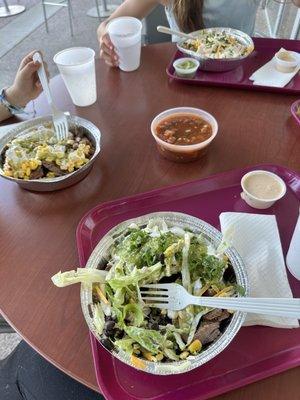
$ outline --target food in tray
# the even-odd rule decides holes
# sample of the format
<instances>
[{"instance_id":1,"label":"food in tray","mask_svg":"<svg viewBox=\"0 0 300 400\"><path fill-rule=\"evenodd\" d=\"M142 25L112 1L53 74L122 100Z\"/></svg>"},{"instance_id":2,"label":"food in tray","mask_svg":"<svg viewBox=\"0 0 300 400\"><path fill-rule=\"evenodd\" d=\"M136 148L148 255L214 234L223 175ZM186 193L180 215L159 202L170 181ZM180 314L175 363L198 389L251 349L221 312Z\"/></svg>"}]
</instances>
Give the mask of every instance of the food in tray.
<instances>
[{"instance_id":1,"label":"food in tray","mask_svg":"<svg viewBox=\"0 0 300 400\"><path fill-rule=\"evenodd\" d=\"M194 39L188 39L187 41L183 42L182 47L186 49L194 52L198 55L204 58L215 59L228 59L241 58L246 56L251 53L253 49L252 45L247 45L241 42L237 37L226 30L210 29L205 29L198 32Z\"/></svg>"},{"instance_id":2,"label":"food in tray","mask_svg":"<svg viewBox=\"0 0 300 400\"><path fill-rule=\"evenodd\" d=\"M191 145L203 142L210 138L212 134L212 126L204 119L197 115L188 113L184 114L175 114L171 115L160 121L156 127L156 133L159 138L164 141L171 144L180 145Z\"/></svg>"},{"instance_id":3,"label":"food in tray","mask_svg":"<svg viewBox=\"0 0 300 400\"><path fill-rule=\"evenodd\" d=\"M288 73L294 72L297 67L300 63L300 54L296 52L292 51L284 50L286 49L282 48L275 54L275 65L277 70L281 72Z\"/></svg>"},{"instance_id":4,"label":"food in tray","mask_svg":"<svg viewBox=\"0 0 300 400\"><path fill-rule=\"evenodd\" d=\"M241 181L241 185L243 189L241 196L249 205L255 208L262 209L268 208L274 204L278 200L284 196L286 192L286 186L283 180L277 175L268 171L260 170L256 170L248 173L244 175Z\"/></svg>"},{"instance_id":5,"label":"food in tray","mask_svg":"<svg viewBox=\"0 0 300 400\"><path fill-rule=\"evenodd\" d=\"M188 70L195 68L197 65L195 61L191 59L186 59L184 60L179 60L178 64L177 62L177 67L181 69Z\"/></svg>"},{"instance_id":6,"label":"food in tray","mask_svg":"<svg viewBox=\"0 0 300 400\"><path fill-rule=\"evenodd\" d=\"M57 140L52 124L45 123L38 126L35 126L26 130L20 135L11 140L1 154L3 175L10 177L27 180L47 178L53 178L68 174L78 169L87 163L94 153L95 149L93 144L86 135L85 135L78 129L74 128L74 132L69 132L67 139Z\"/></svg>"},{"instance_id":7,"label":"food in tray","mask_svg":"<svg viewBox=\"0 0 300 400\"><path fill-rule=\"evenodd\" d=\"M191 293L197 296L216 296L220 297L235 296L239 293L243 294L243 288L237 285L234 271L225 253L226 246L223 241L217 250L205 237L178 226L168 226L163 218L150 219L147 225L140 226L132 224L116 238L105 255L106 261L99 264L98 269L84 269L56 274L52 279L57 286L64 286L78 282L93 283L93 301L89 309L97 333L101 338L102 344L108 349L127 353L131 358L131 362L138 368L143 368L144 360L160 363L187 360L197 355L217 340L224 332L232 317L231 311L194 306L189 306L178 312L174 312L150 307L142 301L139 288L145 284L160 282L175 282L181 284Z\"/></svg>"},{"instance_id":8,"label":"food in tray","mask_svg":"<svg viewBox=\"0 0 300 400\"><path fill-rule=\"evenodd\" d=\"M186 58L180 58L174 61L173 66L176 72L176 75L179 76L187 78L192 78L195 76L196 72L200 65L199 61L189 57L184 57Z\"/></svg>"}]
</instances>

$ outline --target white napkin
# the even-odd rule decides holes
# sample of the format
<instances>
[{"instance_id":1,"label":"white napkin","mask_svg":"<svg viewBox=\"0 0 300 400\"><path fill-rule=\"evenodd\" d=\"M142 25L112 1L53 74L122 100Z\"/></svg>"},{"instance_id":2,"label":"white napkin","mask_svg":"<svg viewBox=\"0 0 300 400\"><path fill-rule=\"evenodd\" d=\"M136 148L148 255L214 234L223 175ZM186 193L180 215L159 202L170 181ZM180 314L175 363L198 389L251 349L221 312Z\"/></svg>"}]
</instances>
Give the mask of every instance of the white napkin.
<instances>
[{"instance_id":1,"label":"white napkin","mask_svg":"<svg viewBox=\"0 0 300 400\"><path fill-rule=\"evenodd\" d=\"M263 215L229 212L220 213L221 230L223 234L230 228L232 235L231 241L232 245L238 251L244 262L249 281L250 292L250 296L255 297L293 297L288 281L276 219L275 215ZM263 325L281 328L292 328L299 327L299 323L297 319L261 315L257 314L248 314L244 326L257 325Z\"/></svg>"},{"instance_id":2,"label":"white napkin","mask_svg":"<svg viewBox=\"0 0 300 400\"><path fill-rule=\"evenodd\" d=\"M282 87L286 86L297 73L300 69L300 61L298 66L294 71L290 73L286 73L278 71L275 66L275 58L272 58L271 60L256 71L248 78L253 81L253 85L257 85L275 87ZM300 55L298 52L299 56L299 61L300 59Z\"/></svg>"}]
</instances>

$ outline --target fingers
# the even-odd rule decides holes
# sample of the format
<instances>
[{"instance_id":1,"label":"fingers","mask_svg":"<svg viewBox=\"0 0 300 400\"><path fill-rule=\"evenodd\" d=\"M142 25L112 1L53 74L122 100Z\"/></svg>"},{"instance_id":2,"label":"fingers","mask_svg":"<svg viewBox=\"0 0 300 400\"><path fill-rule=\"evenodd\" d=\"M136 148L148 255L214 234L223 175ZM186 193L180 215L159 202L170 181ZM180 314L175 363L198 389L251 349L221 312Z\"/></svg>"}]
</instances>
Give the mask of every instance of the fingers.
<instances>
[{"instance_id":1,"label":"fingers","mask_svg":"<svg viewBox=\"0 0 300 400\"><path fill-rule=\"evenodd\" d=\"M111 66L118 66L119 64L119 59L117 54L108 34L104 34L100 39L100 58L104 59L107 64Z\"/></svg>"},{"instance_id":2,"label":"fingers","mask_svg":"<svg viewBox=\"0 0 300 400\"><path fill-rule=\"evenodd\" d=\"M21 73L23 76L27 78L33 75L39 69L40 65L40 63L38 62L30 61L22 68Z\"/></svg>"},{"instance_id":3,"label":"fingers","mask_svg":"<svg viewBox=\"0 0 300 400\"><path fill-rule=\"evenodd\" d=\"M34 50L32 51L23 58L20 64L19 70L22 70L28 63L32 62L32 60L34 53L38 52L37 51L42 55L41 51L37 50Z\"/></svg>"}]
</instances>

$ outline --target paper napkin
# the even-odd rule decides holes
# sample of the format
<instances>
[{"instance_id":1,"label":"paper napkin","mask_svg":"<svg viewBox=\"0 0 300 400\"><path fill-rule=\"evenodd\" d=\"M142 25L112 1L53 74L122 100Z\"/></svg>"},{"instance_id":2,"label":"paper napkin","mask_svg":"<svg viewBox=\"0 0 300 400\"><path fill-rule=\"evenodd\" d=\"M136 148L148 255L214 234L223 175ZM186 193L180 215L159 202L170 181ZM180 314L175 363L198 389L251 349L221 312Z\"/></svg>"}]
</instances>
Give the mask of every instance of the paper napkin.
<instances>
[{"instance_id":1,"label":"paper napkin","mask_svg":"<svg viewBox=\"0 0 300 400\"><path fill-rule=\"evenodd\" d=\"M244 262L249 281L250 293L250 297L293 297L287 276L277 223L274 215L262 215L230 212L220 213L221 230L224 235L229 228L232 233L231 242L233 247L238 251ZM245 326L256 325L263 325L281 328L294 328L299 327L299 323L297 319L270 316L255 314L248 314L244 324Z\"/></svg>"},{"instance_id":2,"label":"paper napkin","mask_svg":"<svg viewBox=\"0 0 300 400\"><path fill-rule=\"evenodd\" d=\"M287 85L295 75L299 72L300 68L300 62L297 68L293 72L289 73L281 72L276 69L275 64L275 60L273 57L269 62L264 65L252 74L249 79L252 80L254 85L258 85L276 87L283 87ZM300 53L299 56L300 58Z\"/></svg>"}]
</instances>

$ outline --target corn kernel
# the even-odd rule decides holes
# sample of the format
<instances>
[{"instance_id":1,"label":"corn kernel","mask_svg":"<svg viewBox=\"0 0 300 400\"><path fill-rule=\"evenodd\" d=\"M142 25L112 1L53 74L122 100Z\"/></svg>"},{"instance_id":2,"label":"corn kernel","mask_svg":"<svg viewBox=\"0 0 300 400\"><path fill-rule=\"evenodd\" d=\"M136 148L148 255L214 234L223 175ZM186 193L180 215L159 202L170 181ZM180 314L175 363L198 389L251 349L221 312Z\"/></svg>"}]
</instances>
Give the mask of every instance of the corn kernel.
<instances>
[{"instance_id":1,"label":"corn kernel","mask_svg":"<svg viewBox=\"0 0 300 400\"><path fill-rule=\"evenodd\" d=\"M156 358L156 361L162 361L164 357L164 354L162 353L158 353L155 358Z\"/></svg>"},{"instance_id":2,"label":"corn kernel","mask_svg":"<svg viewBox=\"0 0 300 400\"><path fill-rule=\"evenodd\" d=\"M183 360L184 359L185 359L189 356L189 352L187 351L182 352L179 356L179 358Z\"/></svg>"},{"instance_id":3,"label":"corn kernel","mask_svg":"<svg viewBox=\"0 0 300 400\"><path fill-rule=\"evenodd\" d=\"M155 362L156 360L155 356L153 356L150 352L146 351L142 351L143 356L149 361L151 361Z\"/></svg>"},{"instance_id":4,"label":"corn kernel","mask_svg":"<svg viewBox=\"0 0 300 400\"><path fill-rule=\"evenodd\" d=\"M193 354L200 351L202 347L202 344L201 344L200 340L197 339L195 340L188 346L188 350Z\"/></svg>"},{"instance_id":5,"label":"corn kernel","mask_svg":"<svg viewBox=\"0 0 300 400\"><path fill-rule=\"evenodd\" d=\"M146 365L142 360L137 357L136 357L133 355L131 355L131 363L137 368L141 369L145 369Z\"/></svg>"}]
</instances>

